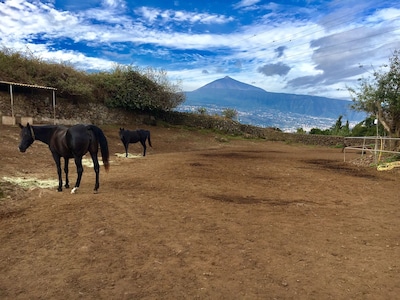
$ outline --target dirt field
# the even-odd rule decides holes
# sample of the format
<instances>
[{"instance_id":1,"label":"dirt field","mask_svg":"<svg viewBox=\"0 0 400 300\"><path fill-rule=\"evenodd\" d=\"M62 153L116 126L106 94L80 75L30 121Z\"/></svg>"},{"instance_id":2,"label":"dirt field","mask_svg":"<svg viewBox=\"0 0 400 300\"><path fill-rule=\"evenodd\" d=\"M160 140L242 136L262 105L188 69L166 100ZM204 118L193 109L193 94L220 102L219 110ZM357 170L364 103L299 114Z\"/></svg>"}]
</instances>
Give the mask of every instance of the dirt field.
<instances>
[{"instance_id":1,"label":"dirt field","mask_svg":"<svg viewBox=\"0 0 400 300\"><path fill-rule=\"evenodd\" d=\"M86 166L79 194L70 194L69 189L58 193L55 188L19 188L6 181L3 177L42 180L56 180L56 168L46 145L36 141L25 153L18 153L19 127L0 126L0 295L1 299L287 299L398 299L400 292L400 168L379 172L374 168L357 166L349 161L361 157L357 152L346 156L347 162L343 162L343 153L338 149L255 140L240 140L222 141L213 134L198 133L185 130L151 127L153 148L149 148L147 157L121 158L114 154L124 152L116 127L103 127L110 145L111 165L109 174L101 168L99 193L94 195L94 171ZM131 144L129 153L137 155L142 151L140 144ZM71 161L71 184L76 180L75 166Z\"/></svg>"}]
</instances>

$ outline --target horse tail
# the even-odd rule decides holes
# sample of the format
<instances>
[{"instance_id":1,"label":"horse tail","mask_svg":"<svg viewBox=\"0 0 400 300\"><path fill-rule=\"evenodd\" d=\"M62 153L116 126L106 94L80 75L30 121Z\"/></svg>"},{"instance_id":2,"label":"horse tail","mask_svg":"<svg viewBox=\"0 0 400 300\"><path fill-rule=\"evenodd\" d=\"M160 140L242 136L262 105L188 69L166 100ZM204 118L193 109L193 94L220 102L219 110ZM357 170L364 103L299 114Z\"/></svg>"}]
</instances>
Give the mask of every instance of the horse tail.
<instances>
[{"instance_id":1,"label":"horse tail","mask_svg":"<svg viewBox=\"0 0 400 300\"><path fill-rule=\"evenodd\" d=\"M100 145L100 147L102 158L103 163L106 171L110 170L109 169L109 152L107 139L102 130L98 127L94 125L88 125L88 128L93 131Z\"/></svg>"},{"instance_id":2,"label":"horse tail","mask_svg":"<svg viewBox=\"0 0 400 300\"><path fill-rule=\"evenodd\" d=\"M152 147L150 136L150 131L148 131L148 142L150 147Z\"/></svg>"}]
</instances>

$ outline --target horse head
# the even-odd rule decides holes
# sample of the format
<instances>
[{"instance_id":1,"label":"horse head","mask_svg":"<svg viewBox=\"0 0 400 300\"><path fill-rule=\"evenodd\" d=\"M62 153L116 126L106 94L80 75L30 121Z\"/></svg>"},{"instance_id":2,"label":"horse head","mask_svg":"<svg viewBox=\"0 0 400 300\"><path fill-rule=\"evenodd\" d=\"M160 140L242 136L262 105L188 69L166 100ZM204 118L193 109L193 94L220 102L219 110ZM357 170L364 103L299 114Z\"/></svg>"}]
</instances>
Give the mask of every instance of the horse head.
<instances>
[{"instance_id":1,"label":"horse head","mask_svg":"<svg viewBox=\"0 0 400 300\"><path fill-rule=\"evenodd\" d=\"M20 151L21 152L25 152L28 147L34 142L34 136L33 129L29 123L25 127L19 123L19 127L21 128L20 137L20 143L18 147Z\"/></svg>"},{"instance_id":2,"label":"horse head","mask_svg":"<svg viewBox=\"0 0 400 300\"><path fill-rule=\"evenodd\" d=\"M122 135L125 130L124 128L120 128L119 131L119 137L122 138Z\"/></svg>"}]
</instances>

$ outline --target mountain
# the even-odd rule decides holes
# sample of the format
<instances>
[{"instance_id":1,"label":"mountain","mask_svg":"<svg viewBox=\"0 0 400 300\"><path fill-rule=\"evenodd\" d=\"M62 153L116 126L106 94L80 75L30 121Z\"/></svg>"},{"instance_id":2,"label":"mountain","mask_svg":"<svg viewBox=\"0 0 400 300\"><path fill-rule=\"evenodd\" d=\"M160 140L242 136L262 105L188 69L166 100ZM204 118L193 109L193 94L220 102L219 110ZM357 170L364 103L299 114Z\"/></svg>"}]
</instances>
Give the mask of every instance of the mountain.
<instances>
[{"instance_id":1,"label":"mountain","mask_svg":"<svg viewBox=\"0 0 400 300\"><path fill-rule=\"evenodd\" d=\"M224 78L216 80L205 85L194 91L199 92L208 92L212 90L218 89L227 90L232 90L253 91L264 92L266 91L262 89L248 84L243 83L239 81L235 80L228 76L225 76Z\"/></svg>"},{"instance_id":2,"label":"mountain","mask_svg":"<svg viewBox=\"0 0 400 300\"><path fill-rule=\"evenodd\" d=\"M344 121L355 122L359 122L365 118L365 114L354 111L350 109L350 101L315 96L268 92L262 89L236 80L228 76L209 83L191 92L186 92L186 100L180 110L189 110L190 107L202 107L213 110L222 110L228 108L236 109L240 115L244 116L248 119L247 123L258 126L263 124L258 124L265 119L262 115L268 115L265 126L270 126L271 123L280 125L279 120L283 122L282 118L290 119L292 123L296 123L303 124L305 119L309 119L313 120L320 125L320 119L326 119L326 122L330 122L329 126L333 125L332 120L337 120L341 114ZM256 125L251 119L258 119ZM275 114L277 119L273 120ZM275 126L280 128L283 126Z\"/></svg>"}]
</instances>

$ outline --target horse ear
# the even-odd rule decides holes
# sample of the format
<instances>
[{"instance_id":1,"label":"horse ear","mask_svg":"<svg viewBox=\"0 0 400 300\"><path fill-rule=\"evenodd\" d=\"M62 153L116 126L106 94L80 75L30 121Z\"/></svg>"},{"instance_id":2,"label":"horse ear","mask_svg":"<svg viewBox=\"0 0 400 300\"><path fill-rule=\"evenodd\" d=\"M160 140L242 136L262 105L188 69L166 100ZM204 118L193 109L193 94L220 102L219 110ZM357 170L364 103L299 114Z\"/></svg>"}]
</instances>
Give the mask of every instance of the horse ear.
<instances>
[{"instance_id":1,"label":"horse ear","mask_svg":"<svg viewBox=\"0 0 400 300\"><path fill-rule=\"evenodd\" d=\"M25 127L20 123L18 123L19 127L22 129Z\"/></svg>"}]
</instances>

